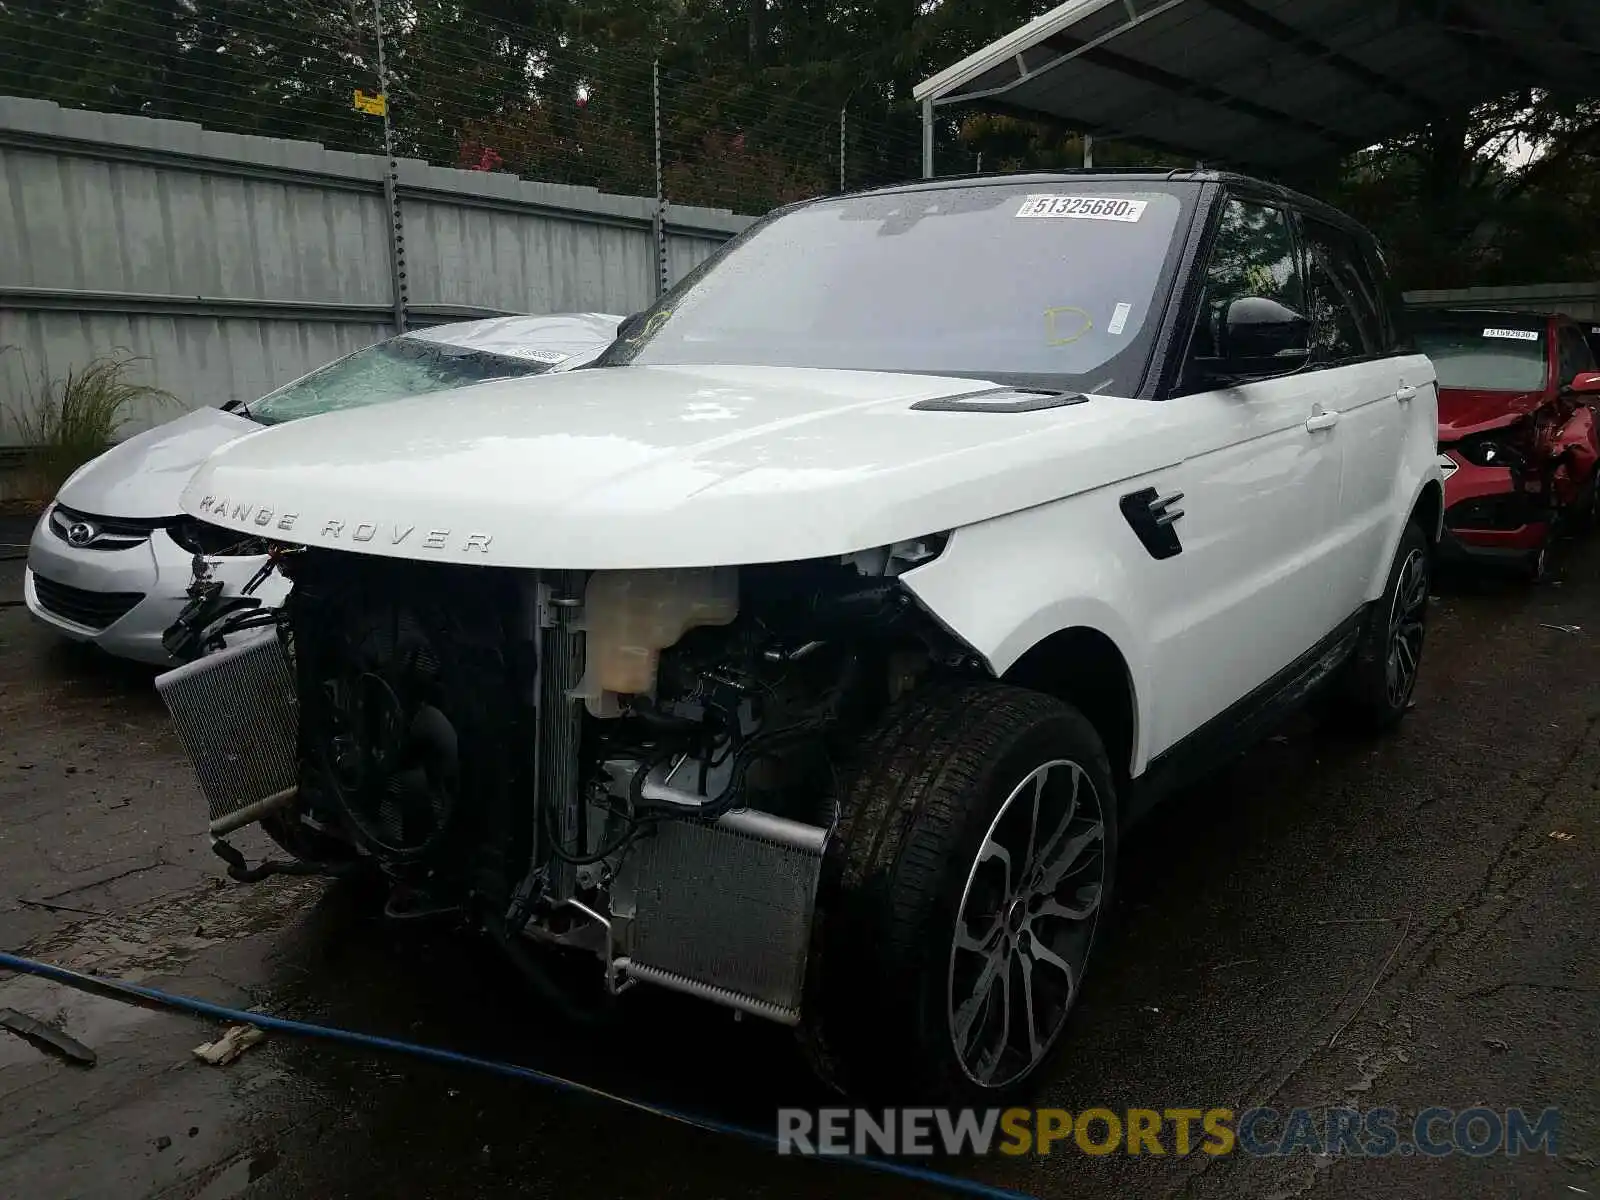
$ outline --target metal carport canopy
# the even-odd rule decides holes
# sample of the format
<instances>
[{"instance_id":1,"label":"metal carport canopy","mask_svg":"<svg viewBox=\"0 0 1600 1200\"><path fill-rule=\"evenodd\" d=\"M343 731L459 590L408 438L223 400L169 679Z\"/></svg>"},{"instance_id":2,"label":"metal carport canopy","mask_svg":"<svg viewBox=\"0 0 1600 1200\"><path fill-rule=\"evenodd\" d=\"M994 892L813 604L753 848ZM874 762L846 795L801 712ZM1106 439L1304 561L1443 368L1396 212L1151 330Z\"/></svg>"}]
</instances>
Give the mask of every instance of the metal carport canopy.
<instances>
[{"instance_id":1,"label":"metal carport canopy","mask_svg":"<svg viewBox=\"0 0 1600 1200\"><path fill-rule=\"evenodd\" d=\"M1486 100L1530 87L1593 96L1600 73L1600 3L1595 0L1071 0L919 84L913 94L922 106L924 176L933 175L933 123L936 106L968 104L1027 117L1049 117L1089 134L1115 137L1204 163L1268 173L1346 154Z\"/></svg>"}]
</instances>

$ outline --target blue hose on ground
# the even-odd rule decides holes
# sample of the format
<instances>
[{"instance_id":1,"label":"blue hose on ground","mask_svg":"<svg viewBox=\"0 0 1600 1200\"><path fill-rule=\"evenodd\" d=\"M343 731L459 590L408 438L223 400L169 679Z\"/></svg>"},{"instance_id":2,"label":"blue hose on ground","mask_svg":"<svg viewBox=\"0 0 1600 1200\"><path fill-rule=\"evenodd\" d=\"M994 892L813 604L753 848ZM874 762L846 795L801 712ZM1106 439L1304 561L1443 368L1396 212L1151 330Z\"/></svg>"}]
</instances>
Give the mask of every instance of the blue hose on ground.
<instances>
[{"instance_id":1,"label":"blue hose on ground","mask_svg":"<svg viewBox=\"0 0 1600 1200\"><path fill-rule=\"evenodd\" d=\"M400 1053L431 1062L473 1068L498 1075L535 1082L564 1091L581 1093L706 1131L729 1135L776 1150L777 1137L763 1132L690 1113L673 1110L526 1067L374 1035L241 1010L130 983L106 979L0 951L0 968L39 977L85 991L126 1001L132 1000L237 1024L370 1049ZM1026 1194L890 1160L863 1155L831 1155L818 1157L935 1185L959 1193L1002 1200L1033 1200Z\"/></svg>"}]
</instances>

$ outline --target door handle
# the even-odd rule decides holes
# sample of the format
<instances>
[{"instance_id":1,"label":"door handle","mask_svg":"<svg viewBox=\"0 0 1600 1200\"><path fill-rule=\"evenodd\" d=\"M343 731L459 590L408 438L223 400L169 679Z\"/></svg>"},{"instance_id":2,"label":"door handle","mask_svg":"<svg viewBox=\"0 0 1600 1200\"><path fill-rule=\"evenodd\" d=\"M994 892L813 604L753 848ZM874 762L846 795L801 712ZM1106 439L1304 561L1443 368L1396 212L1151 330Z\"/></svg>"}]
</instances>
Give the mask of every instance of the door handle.
<instances>
[{"instance_id":1,"label":"door handle","mask_svg":"<svg viewBox=\"0 0 1600 1200\"><path fill-rule=\"evenodd\" d=\"M1401 403L1407 403L1416 397L1417 393L1417 388L1411 385L1401 384L1397 389L1395 395L1397 400Z\"/></svg>"},{"instance_id":2,"label":"door handle","mask_svg":"<svg viewBox=\"0 0 1600 1200\"><path fill-rule=\"evenodd\" d=\"M1340 416L1338 412L1315 411L1305 424L1307 431L1316 432L1331 429L1339 423Z\"/></svg>"}]
</instances>

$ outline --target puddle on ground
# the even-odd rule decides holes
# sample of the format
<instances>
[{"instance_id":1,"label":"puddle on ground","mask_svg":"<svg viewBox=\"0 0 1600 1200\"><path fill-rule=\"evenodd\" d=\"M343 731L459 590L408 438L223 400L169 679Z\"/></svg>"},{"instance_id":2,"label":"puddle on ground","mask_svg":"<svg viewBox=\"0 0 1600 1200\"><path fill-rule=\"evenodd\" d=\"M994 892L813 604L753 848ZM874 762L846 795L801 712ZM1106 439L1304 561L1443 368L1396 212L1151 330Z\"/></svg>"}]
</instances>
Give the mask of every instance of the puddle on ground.
<instances>
[{"instance_id":1,"label":"puddle on ground","mask_svg":"<svg viewBox=\"0 0 1600 1200\"><path fill-rule=\"evenodd\" d=\"M300 879L249 888L211 885L163 899L121 916L92 918L46 937L21 951L22 955L65 968L132 984L180 976L205 950L291 924L316 905L327 885L318 880ZM0 1006L10 1007L60 1029L100 1053L132 1037L159 1015L157 1011L84 991L37 976L0 973ZM37 1062L48 1054L25 1040L0 1029L0 1068Z\"/></svg>"}]
</instances>

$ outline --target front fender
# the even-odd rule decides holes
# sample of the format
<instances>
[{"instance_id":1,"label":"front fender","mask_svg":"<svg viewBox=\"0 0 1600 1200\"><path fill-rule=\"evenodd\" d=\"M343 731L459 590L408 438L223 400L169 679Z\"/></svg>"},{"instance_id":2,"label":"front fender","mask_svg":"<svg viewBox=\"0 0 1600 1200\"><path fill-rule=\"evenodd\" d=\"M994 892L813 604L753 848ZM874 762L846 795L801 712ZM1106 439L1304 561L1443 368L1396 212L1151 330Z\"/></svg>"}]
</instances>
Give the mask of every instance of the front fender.
<instances>
[{"instance_id":1,"label":"front fender","mask_svg":"<svg viewBox=\"0 0 1600 1200\"><path fill-rule=\"evenodd\" d=\"M1125 614L1140 612L1117 551L1104 543L1107 529L1116 528L1088 497L1080 496L956 530L940 558L901 576L901 581L933 617L975 652L998 678L1049 635L1071 628L1091 628L1111 640L1127 666L1136 704L1135 741L1131 773L1140 774L1148 758L1144 740L1149 724L1142 697L1150 695L1148 643Z\"/></svg>"},{"instance_id":2,"label":"front fender","mask_svg":"<svg viewBox=\"0 0 1600 1200\"><path fill-rule=\"evenodd\" d=\"M1596 465L1600 460L1600 433L1597 429L1594 410L1587 405L1579 405L1559 431L1556 452L1560 459L1555 484L1561 503L1569 505L1577 502L1594 474Z\"/></svg>"}]
</instances>

